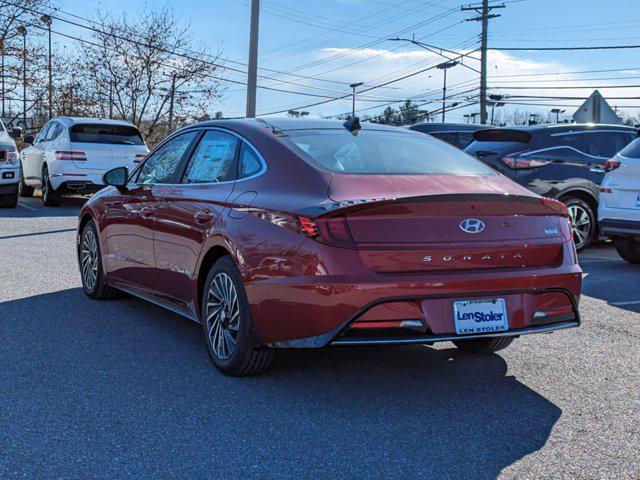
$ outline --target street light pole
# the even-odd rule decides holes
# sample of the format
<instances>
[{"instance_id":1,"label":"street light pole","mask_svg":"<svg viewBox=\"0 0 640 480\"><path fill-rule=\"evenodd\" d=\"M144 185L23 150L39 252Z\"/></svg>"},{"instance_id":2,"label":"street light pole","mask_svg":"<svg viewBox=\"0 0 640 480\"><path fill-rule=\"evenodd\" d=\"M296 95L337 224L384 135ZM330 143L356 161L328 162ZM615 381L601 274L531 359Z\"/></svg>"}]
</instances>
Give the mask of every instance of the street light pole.
<instances>
[{"instance_id":1,"label":"street light pole","mask_svg":"<svg viewBox=\"0 0 640 480\"><path fill-rule=\"evenodd\" d=\"M349 84L352 89L352 118L355 118L355 110L356 92L356 88L360 86L364 85L364 82L359 82L355 83Z\"/></svg>"},{"instance_id":2,"label":"street light pole","mask_svg":"<svg viewBox=\"0 0 640 480\"><path fill-rule=\"evenodd\" d=\"M249 53L248 69L247 88L246 118L254 118L256 115L257 80L258 47L259 25L260 0L251 0L251 21L250 30Z\"/></svg>"},{"instance_id":3,"label":"street light pole","mask_svg":"<svg viewBox=\"0 0 640 480\"><path fill-rule=\"evenodd\" d=\"M438 69L443 70L444 74L443 92L442 101L442 122L445 123L446 101L446 96L447 74L447 70L459 64L459 61L451 61L445 62L440 64L435 67Z\"/></svg>"},{"instance_id":4,"label":"street light pole","mask_svg":"<svg viewBox=\"0 0 640 480\"><path fill-rule=\"evenodd\" d=\"M53 91L52 68L52 32L51 28L52 22L52 18L48 15L41 15L41 21L47 26L48 34L48 77L49 82L48 86L49 106L48 110L49 118L50 120L53 116Z\"/></svg>"},{"instance_id":5,"label":"street light pole","mask_svg":"<svg viewBox=\"0 0 640 480\"><path fill-rule=\"evenodd\" d=\"M27 107L26 109L27 101L27 95L26 90L27 86L26 69L26 60L27 56L26 52L27 50L26 39L27 31L25 27L21 25L22 26L17 27L17 32L23 36L23 127L26 132L27 128Z\"/></svg>"},{"instance_id":6,"label":"street light pole","mask_svg":"<svg viewBox=\"0 0 640 480\"><path fill-rule=\"evenodd\" d=\"M6 117L5 104L5 59L4 42L0 42L0 51L1 61L0 70L1 68L0 75L1 83L2 105L2 118Z\"/></svg>"}]
</instances>

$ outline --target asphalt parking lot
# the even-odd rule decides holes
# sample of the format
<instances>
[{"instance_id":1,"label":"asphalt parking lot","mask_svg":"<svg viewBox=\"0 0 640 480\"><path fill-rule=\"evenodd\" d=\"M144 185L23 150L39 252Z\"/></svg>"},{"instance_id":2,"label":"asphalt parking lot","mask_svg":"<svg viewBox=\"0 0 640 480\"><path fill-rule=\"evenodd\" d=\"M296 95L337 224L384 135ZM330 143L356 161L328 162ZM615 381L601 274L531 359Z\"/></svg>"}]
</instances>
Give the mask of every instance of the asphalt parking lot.
<instances>
[{"instance_id":1,"label":"asphalt parking lot","mask_svg":"<svg viewBox=\"0 0 640 480\"><path fill-rule=\"evenodd\" d=\"M448 343L435 348L417 347L284 352L272 370L261 378L239 379L224 377L209 364L199 326L141 300L126 298L106 302L91 302L82 292L74 254L75 224L81 200L69 199L62 208L46 208L36 199L21 199L17 210L0 210L0 478L227 478L260 477L377 478L405 476L409 478L640 478L640 267L624 263L610 246L594 247L581 256L585 280L581 311L584 325L579 329L520 339L498 355L480 357L461 354Z\"/></svg>"}]
</instances>

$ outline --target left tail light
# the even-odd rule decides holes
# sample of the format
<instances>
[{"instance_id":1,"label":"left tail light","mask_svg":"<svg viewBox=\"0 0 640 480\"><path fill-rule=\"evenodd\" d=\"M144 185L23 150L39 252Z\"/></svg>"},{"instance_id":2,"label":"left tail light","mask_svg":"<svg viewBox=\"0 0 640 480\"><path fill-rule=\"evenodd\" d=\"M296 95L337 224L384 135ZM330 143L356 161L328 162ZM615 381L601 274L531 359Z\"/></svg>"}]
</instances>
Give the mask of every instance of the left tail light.
<instances>
[{"instance_id":1,"label":"left tail light","mask_svg":"<svg viewBox=\"0 0 640 480\"><path fill-rule=\"evenodd\" d=\"M69 161L87 161L85 152L77 151L55 151L56 160Z\"/></svg>"},{"instance_id":2,"label":"left tail light","mask_svg":"<svg viewBox=\"0 0 640 480\"><path fill-rule=\"evenodd\" d=\"M341 248L352 249L356 248L345 217L316 218L314 219L304 216L296 216L277 212L255 211L251 211L252 214L262 220L266 220L275 225L287 228L319 242L324 244Z\"/></svg>"},{"instance_id":3,"label":"left tail light","mask_svg":"<svg viewBox=\"0 0 640 480\"><path fill-rule=\"evenodd\" d=\"M541 167L551 163L550 161L536 159L518 156L528 151L526 150L517 152L504 156L501 160L506 165L510 168L515 170L524 169L529 169Z\"/></svg>"},{"instance_id":4,"label":"left tail light","mask_svg":"<svg viewBox=\"0 0 640 480\"><path fill-rule=\"evenodd\" d=\"M615 170L621 166L621 162L619 160L615 159L610 159L605 162L605 172L609 172Z\"/></svg>"}]
</instances>

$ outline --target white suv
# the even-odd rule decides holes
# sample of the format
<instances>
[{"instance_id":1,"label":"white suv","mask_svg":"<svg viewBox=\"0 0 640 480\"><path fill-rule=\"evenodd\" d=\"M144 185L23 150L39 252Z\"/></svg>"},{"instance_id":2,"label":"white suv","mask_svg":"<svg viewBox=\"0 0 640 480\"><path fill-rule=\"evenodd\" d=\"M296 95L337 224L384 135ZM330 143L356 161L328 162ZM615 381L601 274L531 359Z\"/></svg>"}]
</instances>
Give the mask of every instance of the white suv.
<instances>
[{"instance_id":1,"label":"white suv","mask_svg":"<svg viewBox=\"0 0 640 480\"><path fill-rule=\"evenodd\" d=\"M607 161L605 165L606 174L600 188L600 198L598 215L602 233L613 239L617 250L621 257L632 263L640 263L640 138L632 142L612 159Z\"/></svg>"},{"instance_id":2,"label":"white suv","mask_svg":"<svg viewBox=\"0 0 640 480\"><path fill-rule=\"evenodd\" d=\"M19 157L15 143L0 120L0 208L13 208L17 207L18 197Z\"/></svg>"},{"instance_id":3,"label":"white suv","mask_svg":"<svg viewBox=\"0 0 640 480\"><path fill-rule=\"evenodd\" d=\"M20 196L32 196L35 187L41 187L43 203L47 206L58 206L64 193L92 193L104 187L102 177L105 172L116 167L125 166L132 170L141 162L148 153L148 149L138 129L133 125L125 121L85 118L59 117L51 120L44 126L35 139L29 135L23 139L30 146L21 151L22 163L20 182Z\"/></svg>"}]
</instances>

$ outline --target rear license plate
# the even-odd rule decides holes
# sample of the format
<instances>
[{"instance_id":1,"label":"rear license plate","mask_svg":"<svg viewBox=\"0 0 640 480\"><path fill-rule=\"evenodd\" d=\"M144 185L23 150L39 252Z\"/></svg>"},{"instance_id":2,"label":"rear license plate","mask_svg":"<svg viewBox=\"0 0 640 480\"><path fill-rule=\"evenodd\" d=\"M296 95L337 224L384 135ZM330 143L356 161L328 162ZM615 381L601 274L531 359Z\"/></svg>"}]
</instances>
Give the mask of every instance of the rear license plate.
<instances>
[{"instance_id":1,"label":"rear license plate","mask_svg":"<svg viewBox=\"0 0 640 480\"><path fill-rule=\"evenodd\" d=\"M457 301L453 302L453 309L456 332L456 334L472 334L498 332L508 330L508 323L505 300L498 297L498 299L485 299Z\"/></svg>"}]
</instances>

